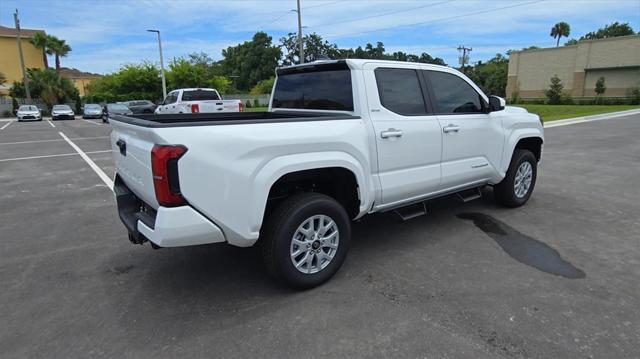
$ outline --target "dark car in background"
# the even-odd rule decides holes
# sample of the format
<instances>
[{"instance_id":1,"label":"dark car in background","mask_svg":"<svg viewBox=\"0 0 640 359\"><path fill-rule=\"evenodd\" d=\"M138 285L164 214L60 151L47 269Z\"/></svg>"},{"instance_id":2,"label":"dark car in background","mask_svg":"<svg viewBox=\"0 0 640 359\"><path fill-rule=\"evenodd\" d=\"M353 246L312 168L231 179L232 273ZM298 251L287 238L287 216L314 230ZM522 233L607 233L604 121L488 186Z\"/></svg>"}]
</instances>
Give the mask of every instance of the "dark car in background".
<instances>
[{"instance_id":1,"label":"dark car in background","mask_svg":"<svg viewBox=\"0 0 640 359\"><path fill-rule=\"evenodd\" d=\"M121 103L111 103L106 105L103 109L102 119L103 123L109 122L109 116L114 114L123 115L132 115L133 113L127 106Z\"/></svg>"},{"instance_id":2,"label":"dark car in background","mask_svg":"<svg viewBox=\"0 0 640 359\"><path fill-rule=\"evenodd\" d=\"M154 113L155 109L158 106L151 101L147 100L134 100L130 101L123 102L121 103L125 105L135 114L142 114L146 113L150 114Z\"/></svg>"},{"instance_id":3,"label":"dark car in background","mask_svg":"<svg viewBox=\"0 0 640 359\"><path fill-rule=\"evenodd\" d=\"M73 120L75 119L75 115L73 111L70 106L63 104L61 105L54 105L51 112L52 120L65 120L63 119Z\"/></svg>"},{"instance_id":4,"label":"dark car in background","mask_svg":"<svg viewBox=\"0 0 640 359\"><path fill-rule=\"evenodd\" d=\"M98 104L85 104L83 109L83 113L82 117L83 119L96 118L101 118L103 114L103 109L101 108L103 107Z\"/></svg>"}]
</instances>

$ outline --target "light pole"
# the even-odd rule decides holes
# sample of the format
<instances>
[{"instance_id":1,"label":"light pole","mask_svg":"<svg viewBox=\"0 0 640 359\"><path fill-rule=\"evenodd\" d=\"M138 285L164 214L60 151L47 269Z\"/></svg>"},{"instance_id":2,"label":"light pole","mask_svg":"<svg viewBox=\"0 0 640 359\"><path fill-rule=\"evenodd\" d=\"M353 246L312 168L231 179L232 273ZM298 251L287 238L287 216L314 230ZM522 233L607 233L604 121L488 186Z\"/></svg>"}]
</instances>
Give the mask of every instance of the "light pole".
<instances>
[{"instance_id":1,"label":"light pole","mask_svg":"<svg viewBox=\"0 0 640 359\"><path fill-rule=\"evenodd\" d=\"M22 48L21 44L20 23L18 16L18 9L16 9L14 14L14 18L16 31L17 45L18 49L21 68L23 76L23 83L25 88L25 92L27 99L27 103L31 104L32 102L30 92L28 75L25 69L25 65L24 61Z\"/></svg>"},{"instance_id":2,"label":"light pole","mask_svg":"<svg viewBox=\"0 0 640 359\"><path fill-rule=\"evenodd\" d=\"M163 100L167 95L166 89L165 70L164 72L163 56L162 49L160 31L158 30L153 29L149 29L146 31L157 33L158 42L160 59L161 71L162 84L163 94Z\"/></svg>"},{"instance_id":3,"label":"light pole","mask_svg":"<svg viewBox=\"0 0 640 359\"><path fill-rule=\"evenodd\" d=\"M302 31L301 13L300 0L297 0L297 10L290 10L297 13L298 25L298 40L299 50L300 64L304 64L304 52L303 48Z\"/></svg>"}]
</instances>

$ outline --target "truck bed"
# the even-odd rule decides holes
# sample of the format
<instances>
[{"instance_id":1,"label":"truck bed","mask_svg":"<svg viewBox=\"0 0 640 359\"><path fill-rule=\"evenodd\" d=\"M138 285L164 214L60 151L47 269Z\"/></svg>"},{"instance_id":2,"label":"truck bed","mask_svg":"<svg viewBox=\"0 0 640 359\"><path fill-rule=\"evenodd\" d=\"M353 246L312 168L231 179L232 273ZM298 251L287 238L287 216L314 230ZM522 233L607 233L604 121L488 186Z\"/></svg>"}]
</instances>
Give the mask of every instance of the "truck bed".
<instances>
[{"instance_id":1,"label":"truck bed","mask_svg":"<svg viewBox=\"0 0 640 359\"><path fill-rule=\"evenodd\" d=\"M349 120L358 119L361 117L344 114L313 112L276 111L272 112L254 112L220 113L182 114L137 114L128 116L122 115L114 115L110 116L110 120L121 122L144 127L158 128L173 127L199 126L230 125L284 122L319 121L342 120Z\"/></svg>"}]
</instances>

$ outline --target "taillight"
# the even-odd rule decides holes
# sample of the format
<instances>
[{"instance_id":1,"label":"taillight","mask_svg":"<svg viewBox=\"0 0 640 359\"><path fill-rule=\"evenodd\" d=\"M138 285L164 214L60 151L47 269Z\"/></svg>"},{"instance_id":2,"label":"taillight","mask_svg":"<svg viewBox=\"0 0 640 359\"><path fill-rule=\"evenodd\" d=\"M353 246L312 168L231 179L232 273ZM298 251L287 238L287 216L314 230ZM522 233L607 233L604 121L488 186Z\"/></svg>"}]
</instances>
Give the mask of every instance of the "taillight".
<instances>
[{"instance_id":1,"label":"taillight","mask_svg":"<svg viewBox=\"0 0 640 359\"><path fill-rule=\"evenodd\" d=\"M244 112L244 105L242 101L240 101L239 104L239 112Z\"/></svg>"},{"instance_id":2,"label":"taillight","mask_svg":"<svg viewBox=\"0 0 640 359\"><path fill-rule=\"evenodd\" d=\"M199 105L197 104L191 104L191 113L199 113Z\"/></svg>"},{"instance_id":3,"label":"taillight","mask_svg":"<svg viewBox=\"0 0 640 359\"><path fill-rule=\"evenodd\" d=\"M171 207L183 205L186 203L180 192L180 187L178 175L178 160L187 152L187 148L181 145L154 145L151 153L152 171L156 198L160 206Z\"/></svg>"}]
</instances>

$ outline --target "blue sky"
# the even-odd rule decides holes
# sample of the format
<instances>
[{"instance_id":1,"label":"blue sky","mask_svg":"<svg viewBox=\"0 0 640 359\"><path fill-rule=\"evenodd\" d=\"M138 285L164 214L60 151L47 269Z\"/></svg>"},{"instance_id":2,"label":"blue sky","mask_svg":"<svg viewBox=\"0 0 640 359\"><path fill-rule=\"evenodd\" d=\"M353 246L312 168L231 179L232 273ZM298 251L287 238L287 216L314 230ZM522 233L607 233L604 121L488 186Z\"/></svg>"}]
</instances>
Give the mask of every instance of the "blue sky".
<instances>
[{"instance_id":1,"label":"blue sky","mask_svg":"<svg viewBox=\"0 0 640 359\"><path fill-rule=\"evenodd\" d=\"M516 0L470 0L462 1L428 0L398 1L376 0L302 0L303 32L316 32L342 47L352 47L382 40L388 52L401 51L416 53L427 52L433 56L443 57L449 65L457 65L457 46L461 44L472 47L471 61L485 60L500 52L535 45L542 47L554 46L555 42L549 35L551 26L560 20L571 24L571 37L577 37L614 21L629 22L636 31L640 30L640 0L571 0L557 1ZM19 8L22 27L40 29L66 40L74 50L62 62L63 66L75 67L85 71L104 73L116 70L124 63L146 60L158 62L156 36L144 30L151 28L161 29L166 61L193 52L204 51L215 59L221 59L221 49L249 39L258 30L266 31L276 41L288 32L296 31L295 0L270 0L258 1L230 0L226 1L204 0L95 0L0 0L0 25L13 26L13 10Z\"/></svg>"}]
</instances>

